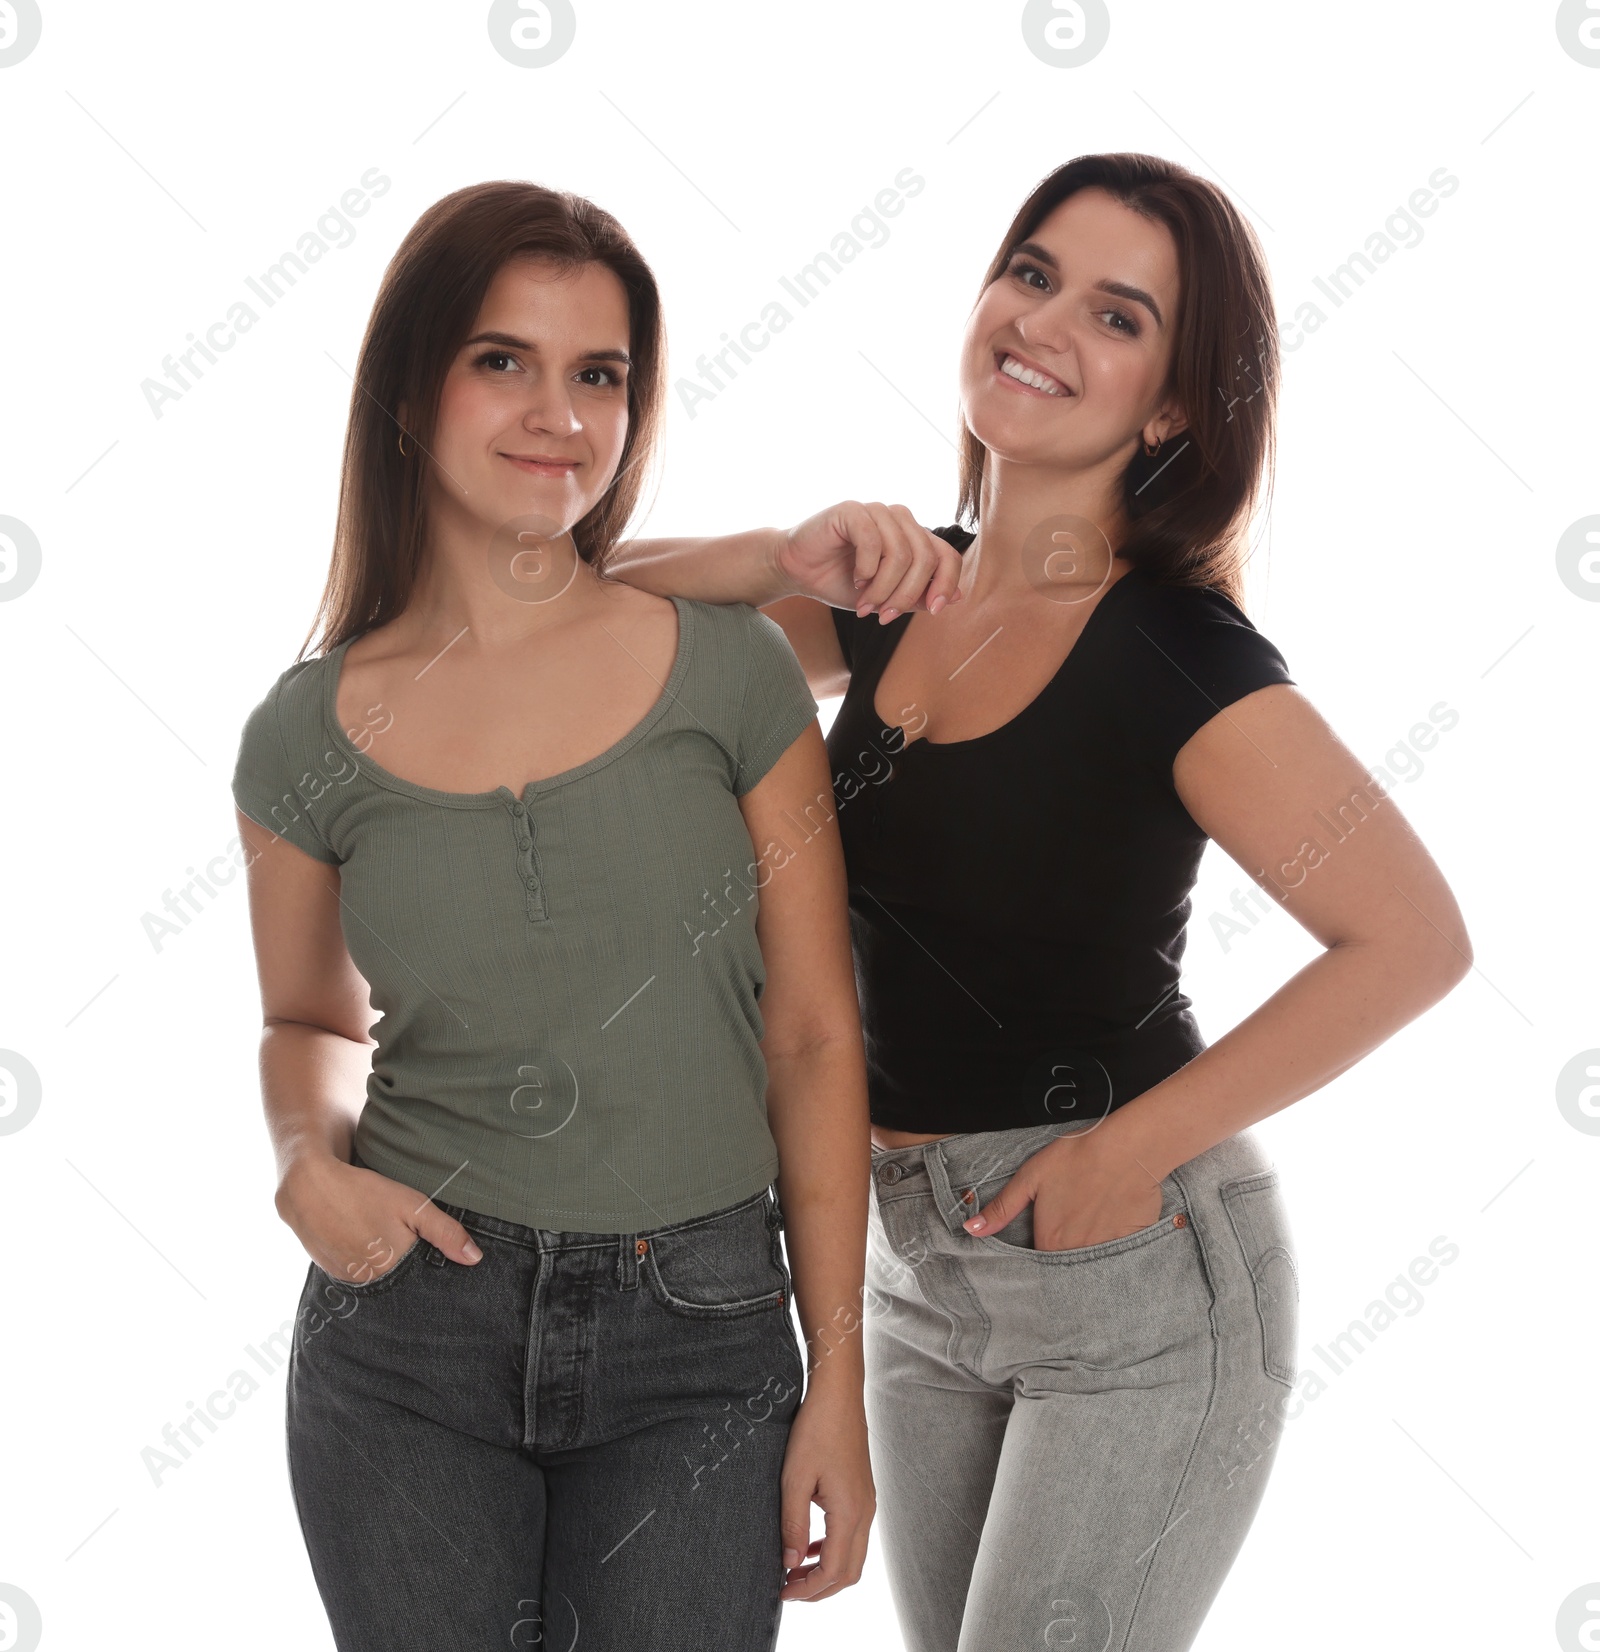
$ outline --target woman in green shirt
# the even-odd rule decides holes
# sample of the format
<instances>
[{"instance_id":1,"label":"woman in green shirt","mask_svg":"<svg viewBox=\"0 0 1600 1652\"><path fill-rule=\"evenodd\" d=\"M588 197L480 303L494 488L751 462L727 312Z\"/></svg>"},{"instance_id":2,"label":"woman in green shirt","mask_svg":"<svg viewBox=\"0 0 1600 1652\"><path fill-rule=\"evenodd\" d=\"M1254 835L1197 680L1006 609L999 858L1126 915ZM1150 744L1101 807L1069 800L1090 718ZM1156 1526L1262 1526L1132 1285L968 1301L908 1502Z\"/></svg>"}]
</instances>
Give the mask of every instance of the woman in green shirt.
<instances>
[{"instance_id":1,"label":"woman in green shirt","mask_svg":"<svg viewBox=\"0 0 1600 1652\"><path fill-rule=\"evenodd\" d=\"M311 1255L289 1377L287 1446L298 1513L340 1649L529 1645L542 1639L737 1652L774 1643L781 1599L821 1599L858 1579L873 1505L862 1406L859 1325L869 1156L864 1066L827 757L803 674L774 622L748 608L662 598L601 577L656 447L666 363L652 273L614 219L580 198L514 182L458 190L421 216L386 271L355 374L334 558L320 614L319 652L284 671L246 725L235 776L264 1009L262 1088L279 1167L278 1209ZM806 1386L789 1311L791 1291L810 1345ZM809 1542L810 1502L825 1509L826 1537Z\"/></svg>"}]
</instances>

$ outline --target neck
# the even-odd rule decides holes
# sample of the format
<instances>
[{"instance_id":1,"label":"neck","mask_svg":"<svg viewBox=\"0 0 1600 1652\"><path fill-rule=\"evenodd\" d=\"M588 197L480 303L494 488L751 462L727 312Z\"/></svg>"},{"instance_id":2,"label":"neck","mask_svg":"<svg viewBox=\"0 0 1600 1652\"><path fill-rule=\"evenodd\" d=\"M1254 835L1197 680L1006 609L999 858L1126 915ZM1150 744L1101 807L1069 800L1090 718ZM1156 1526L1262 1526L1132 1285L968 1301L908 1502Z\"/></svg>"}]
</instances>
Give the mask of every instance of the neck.
<instances>
[{"instance_id":1,"label":"neck","mask_svg":"<svg viewBox=\"0 0 1600 1652\"><path fill-rule=\"evenodd\" d=\"M612 594L590 565L579 558L569 532L547 540L529 532L519 542L512 531L492 529L476 519L448 508L431 510L423 562L411 599L395 626L409 639L447 642L466 630L477 646L491 648L516 645L590 611Z\"/></svg>"},{"instance_id":2,"label":"neck","mask_svg":"<svg viewBox=\"0 0 1600 1652\"><path fill-rule=\"evenodd\" d=\"M1070 568L1075 560L1081 575L1092 587L1104 577L1107 549L1114 553L1126 536L1126 519L1119 498L1120 477L1128 456L1117 453L1092 469L1071 471L1012 463L990 452L986 457L977 536L963 557L962 586L968 599L1020 599L1033 592L1047 556L1054 556L1053 566ZM1078 527L1066 538L1051 539L1046 523L1053 518L1079 518L1100 531ZM1119 562L1110 570L1113 577L1126 568Z\"/></svg>"}]
</instances>

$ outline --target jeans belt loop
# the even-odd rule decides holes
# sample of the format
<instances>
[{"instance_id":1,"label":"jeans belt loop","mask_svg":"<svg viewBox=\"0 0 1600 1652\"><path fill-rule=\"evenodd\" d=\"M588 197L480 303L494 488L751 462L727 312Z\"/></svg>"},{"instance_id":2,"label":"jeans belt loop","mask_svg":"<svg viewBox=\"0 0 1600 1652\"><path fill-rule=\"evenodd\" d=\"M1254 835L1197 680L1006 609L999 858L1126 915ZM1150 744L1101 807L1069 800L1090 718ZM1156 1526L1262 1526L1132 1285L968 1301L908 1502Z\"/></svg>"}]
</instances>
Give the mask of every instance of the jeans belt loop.
<instances>
[{"instance_id":1,"label":"jeans belt loop","mask_svg":"<svg viewBox=\"0 0 1600 1652\"><path fill-rule=\"evenodd\" d=\"M618 1284L620 1289L625 1291L637 1289L640 1276L639 1262L640 1258L637 1246L637 1236L630 1234L619 1235L618 1246Z\"/></svg>"}]
</instances>

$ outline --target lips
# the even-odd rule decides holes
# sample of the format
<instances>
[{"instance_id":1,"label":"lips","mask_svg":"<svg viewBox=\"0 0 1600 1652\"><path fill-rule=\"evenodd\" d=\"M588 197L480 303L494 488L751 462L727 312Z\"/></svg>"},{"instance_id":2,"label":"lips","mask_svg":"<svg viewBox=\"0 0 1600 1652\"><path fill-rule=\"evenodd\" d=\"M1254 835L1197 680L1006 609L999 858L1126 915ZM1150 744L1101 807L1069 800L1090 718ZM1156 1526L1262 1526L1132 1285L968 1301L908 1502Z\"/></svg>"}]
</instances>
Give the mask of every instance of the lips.
<instances>
[{"instance_id":1,"label":"lips","mask_svg":"<svg viewBox=\"0 0 1600 1652\"><path fill-rule=\"evenodd\" d=\"M500 454L519 469L529 474L553 477L561 477L574 473L578 461L538 455L524 455Z\"/></svg>"},{"instance_id":2,"label":"lips","mask_svg":"<svg viewBox=\"0 0 1600 1652\"><path fill-rule=\"evenodd\" d=\"M997 354L997 371L1014 383L1037 393L1064 399L1075 393L1060 380L1049 374L1035 364L1028 362L1008 351L1002 351Z\"/></svg>"}]
</instances>

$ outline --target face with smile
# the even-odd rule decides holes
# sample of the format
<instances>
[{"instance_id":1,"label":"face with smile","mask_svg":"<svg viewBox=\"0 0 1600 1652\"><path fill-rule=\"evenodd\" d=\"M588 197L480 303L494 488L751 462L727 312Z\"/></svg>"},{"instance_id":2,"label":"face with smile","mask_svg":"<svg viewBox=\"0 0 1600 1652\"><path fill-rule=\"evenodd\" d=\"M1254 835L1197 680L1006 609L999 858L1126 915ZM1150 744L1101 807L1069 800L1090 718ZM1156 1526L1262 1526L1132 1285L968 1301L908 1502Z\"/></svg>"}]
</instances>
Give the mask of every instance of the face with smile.
<instances>
[{"instance_id":1,"label":"face with smile","mask_svg":"<svg viewBox=\"0 0 1600 1652\"><path fill-rule=\"evenodd\" d=\"M1012 254L1007 267L982 295L968 323L962 349L961 384L965 421L992 456L1019 466L1080 472L1111 462L1119 473L1141 439L1165 439L1184 427L1182 411L1162 394L1172 357L1180 282L1177 250L1168 228L1125 207L1103 190L1085 187L1057 206Z\"/></svg>"},{"instance_id":2,"label":"face with smile","mask_svg":"<svg viewBox=\"0 0 1600 1652\"><path fill-rule=\"evenodd\" d=\"M628 431L629 313L625 289L611 269L595 262L568 269L543 259L519 259L502 266L489 286L470 336L454 356L442 388L434 437L431 508L435 527L493 530L514 517L540 515L567 531L594 507L614 478Z\"/></svg>"}]
</instances>

